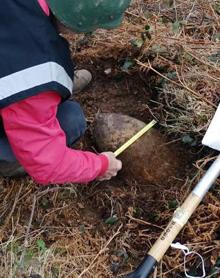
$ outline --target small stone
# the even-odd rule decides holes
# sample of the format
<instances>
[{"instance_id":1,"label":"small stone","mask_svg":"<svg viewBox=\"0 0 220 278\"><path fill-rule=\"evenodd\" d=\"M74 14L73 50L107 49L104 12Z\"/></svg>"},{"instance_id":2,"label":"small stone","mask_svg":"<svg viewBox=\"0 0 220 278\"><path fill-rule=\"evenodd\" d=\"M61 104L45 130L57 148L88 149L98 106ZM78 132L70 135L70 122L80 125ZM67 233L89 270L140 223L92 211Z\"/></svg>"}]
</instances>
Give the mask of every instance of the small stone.
<instances>
[{"instance_id":1,"label":"small stone","mask_svg":"<svg viewBox=\"0 0 220 278\"><path fill-rule=\"evenodd\" d=\"M113 69L109 68L107 69L103 72L107 75L111 74L112 70Z\"/></svg>"}]
</instances>

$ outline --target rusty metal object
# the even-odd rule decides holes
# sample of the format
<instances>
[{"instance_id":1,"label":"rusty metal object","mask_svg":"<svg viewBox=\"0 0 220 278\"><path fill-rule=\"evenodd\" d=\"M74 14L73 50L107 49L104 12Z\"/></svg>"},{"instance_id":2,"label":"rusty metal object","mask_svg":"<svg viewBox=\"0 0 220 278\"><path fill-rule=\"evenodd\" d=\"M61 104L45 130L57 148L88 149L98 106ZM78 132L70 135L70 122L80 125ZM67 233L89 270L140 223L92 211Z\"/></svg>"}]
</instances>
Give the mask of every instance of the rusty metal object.
<instances>
[{"instance_id":1,"label":"rusty metal object","mask_svg":"<svg viewBox=\"0 0 220 278\"><path fill-rule=\"evenodd\" d=\"M121 159L123 163L123 169L122 174L126 176L129 179L134 179L142 183L147 184L151 183L160 185L167 184L172 181L173 177L179 177L184 168L183 160L181 160L179 151L171 144L167 144L167 139L157 130L153 128L149 132L145 134L122 154L120 155L119 159ZM96 118L94 130L94 136L98 147L100 151L114 151L128 140L147 124L134 118L124 115L112 113L99 113Z\"/></svg>"}]
</instances>

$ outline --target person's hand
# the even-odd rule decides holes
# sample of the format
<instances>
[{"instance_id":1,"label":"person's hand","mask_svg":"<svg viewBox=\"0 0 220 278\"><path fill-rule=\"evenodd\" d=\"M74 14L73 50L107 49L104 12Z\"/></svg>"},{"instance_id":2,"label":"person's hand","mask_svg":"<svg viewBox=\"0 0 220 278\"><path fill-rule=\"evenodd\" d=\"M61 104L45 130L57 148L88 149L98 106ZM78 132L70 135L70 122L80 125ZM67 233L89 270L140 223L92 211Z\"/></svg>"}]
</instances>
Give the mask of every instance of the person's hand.
<instances>
[{"instance_id":1,"label":"person's hand","mask_svg":"<svg viewBox=\"0 0 220 278\"><path fill-rule=\"evenodd\" d=\"M103 176L102 176L97 179L101 181L106 180L110 180L111 178L116 176L119 170L120 171L122 168L122 162L120 160L116 159L115 154L112 152L103 152L102 155L104 155L108 158L109 164L107 171L105 172Z\"/></svg>"}]
</instances>

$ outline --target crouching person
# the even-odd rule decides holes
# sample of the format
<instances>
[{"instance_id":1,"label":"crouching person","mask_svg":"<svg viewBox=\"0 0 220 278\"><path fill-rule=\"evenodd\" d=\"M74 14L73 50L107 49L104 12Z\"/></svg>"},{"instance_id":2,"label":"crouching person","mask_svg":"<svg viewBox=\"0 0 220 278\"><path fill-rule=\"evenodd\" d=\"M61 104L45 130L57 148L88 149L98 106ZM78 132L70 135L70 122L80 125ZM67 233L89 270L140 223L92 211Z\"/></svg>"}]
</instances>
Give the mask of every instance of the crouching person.
<instances>
[{"instance_id":1,"label":"crouching person","mask_svg":"<svg viewBox=\"0 0 220 278\"><path fill-rule=\"evenodd\" d=\"M70 147L84 134L86 127L85 117L79 104L69 99L73 93L81 91L91 80L91 75L87 70L75 71L71 59L68 44L64 38L60 37L56 21L60 22L72 30L78 32L91 32L99 28L115 28L121 23L124 12L131 0L80 0L7 0L2 3L0 11L0 112L1 119L0 126L0 175L10 177L20 175L26 172L37 182L43 185L54 183L61 184L70 182L85 183L97 179L105 180L116 176L122 165L121 161L117 160L112 152L97 154L90 152L75 150Z\"/></svg>"}]
</instances>

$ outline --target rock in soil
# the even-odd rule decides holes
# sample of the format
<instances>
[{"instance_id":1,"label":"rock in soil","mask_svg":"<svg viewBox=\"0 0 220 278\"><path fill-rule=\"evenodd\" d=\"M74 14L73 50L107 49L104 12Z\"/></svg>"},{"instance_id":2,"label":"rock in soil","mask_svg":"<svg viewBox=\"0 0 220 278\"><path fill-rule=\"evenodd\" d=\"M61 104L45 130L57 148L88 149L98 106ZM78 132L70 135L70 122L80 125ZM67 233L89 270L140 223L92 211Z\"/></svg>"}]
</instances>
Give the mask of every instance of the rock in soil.
<instances>
[{"instance_id":1,"label":"rock in soil","mask_svg":"<svg viewBox=\"0 0 220 278\"><path fill-rule=\"evenodd\" d=\"M184 169L184 164L180 150L171 143L167 144L167 138L155 129L153 128L145 134L122 154L119 157L123 163L122 175L128 179L134 179L141 183L147 184L151 183L159 185L166 185L172 181L173 177L180 177ZM145 123L129 116L113 113L99 113L96 117L94 128L94 135L97 146L100 151L114 151L128 140L146 125Z\"/></svg>"}]
</instances>

